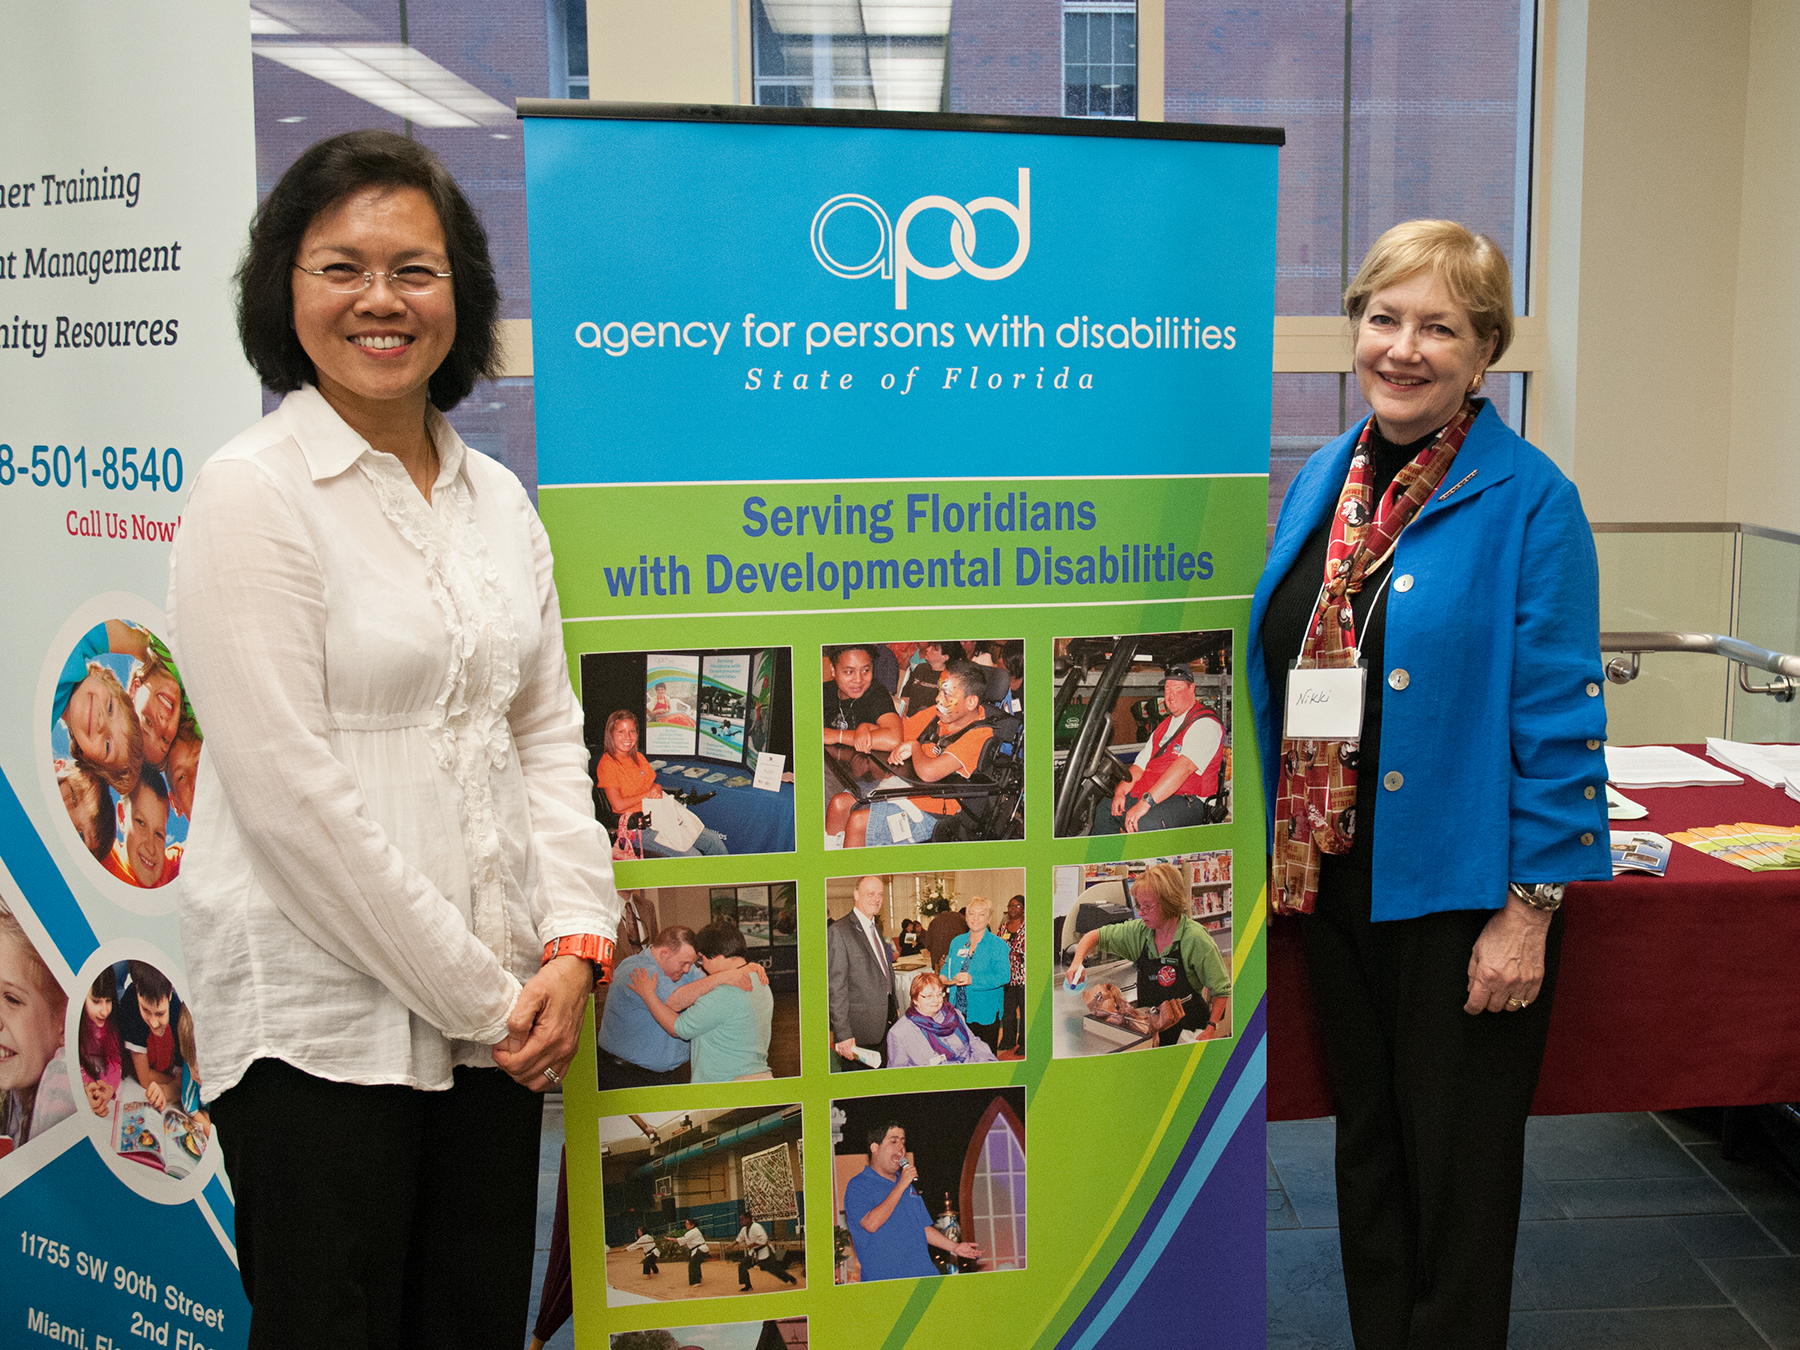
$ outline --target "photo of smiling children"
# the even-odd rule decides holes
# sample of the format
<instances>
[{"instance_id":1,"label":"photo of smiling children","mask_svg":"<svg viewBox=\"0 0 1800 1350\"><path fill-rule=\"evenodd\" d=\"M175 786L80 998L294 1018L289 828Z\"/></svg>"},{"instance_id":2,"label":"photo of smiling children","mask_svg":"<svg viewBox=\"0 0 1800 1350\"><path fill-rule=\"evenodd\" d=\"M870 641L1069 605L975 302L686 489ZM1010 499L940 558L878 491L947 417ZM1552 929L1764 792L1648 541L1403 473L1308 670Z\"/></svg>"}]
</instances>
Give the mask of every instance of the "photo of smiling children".
<instances>
[{"instance_id":1,"label":"photo of smiling children","mask_svg":"<svg viewBox=\"0 0 1800 1350\"><path fill-rule=\"evenodd\" d=\"M58 678L51 710L50 751L62 805L81 844L106 873L131 888L162 888L178 876L193 803L194 780L203 738L171 653L159 637L138 624L116 619L94 625L68 654Z\"/></svg>"},{"instance_id":2,"label":"photo of smiling children","mask_svg":"<svg viewBox=\"0 0 1800 1350\"><path fill-rule=\"evenodd\" d=\"M62 1050L68 998L6 901L0 898L0 1159L74 1113L75 1103Z\"/></svg>"}]
</instances>

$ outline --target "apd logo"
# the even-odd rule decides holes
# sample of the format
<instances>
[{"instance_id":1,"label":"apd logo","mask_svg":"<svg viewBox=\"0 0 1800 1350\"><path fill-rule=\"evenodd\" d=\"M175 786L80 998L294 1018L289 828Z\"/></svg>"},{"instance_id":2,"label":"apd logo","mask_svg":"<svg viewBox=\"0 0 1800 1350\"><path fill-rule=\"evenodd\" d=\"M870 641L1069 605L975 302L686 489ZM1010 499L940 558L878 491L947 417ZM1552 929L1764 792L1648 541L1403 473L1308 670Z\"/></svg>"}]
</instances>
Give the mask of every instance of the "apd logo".
<instances>
[{"instance_id":1,"label":"apd logo","mask_svg":"<svg viewBox=\"0 0 1800 1350\"><path fill-rule=\"evenodd\" d=\"M926 195L908 204L894 224L880 204L863 194L839 194L821 205L811 223L811 247L821 267L844 279L860 279L875 275L895 283L895 310L906 311L908 274L941 281L962 271L983 281L998 281L1011 275L1023 265L1030 250L1030 169L1018 168L1017 205L995 196L981 197L963 204L941 195ZM875 251L863 261L843 262L833 255L826 241L826 228L833 215L844 210L863 212L873 219L878 235ZM973 259L977 246L975 215L985 211L1000 211L1014 223L1018 240L1014 256L1002 266L988 267ZM939 266L924 264L914 257L909 244L909 229L919 213L939 209L951 215L949 230L950 263Z\"/></svg>"}]
</instances>

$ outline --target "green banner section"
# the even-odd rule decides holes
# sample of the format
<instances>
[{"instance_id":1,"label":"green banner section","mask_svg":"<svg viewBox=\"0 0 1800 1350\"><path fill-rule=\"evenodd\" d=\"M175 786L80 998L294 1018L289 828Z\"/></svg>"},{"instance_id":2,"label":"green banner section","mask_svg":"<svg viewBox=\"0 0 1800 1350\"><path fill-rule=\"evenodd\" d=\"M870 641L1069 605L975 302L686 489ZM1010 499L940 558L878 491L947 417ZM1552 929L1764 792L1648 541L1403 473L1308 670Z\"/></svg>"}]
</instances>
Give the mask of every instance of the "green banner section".
<instances>
[{"instance_id":1,"label":"green banner section","mask_svg":"<svg viewBox=\"0 0 1800 1350\"><path fill-rule=\"evenodd\" d=\"M1214 477L932 480L903 479L884 482L716 483L541 488L539 510L556 545L557 577L565 616L571 618L1023 605L1083 605L1249 595L1263 564L1260 536L1246 533L1241 522L1265 511L1266 477Z\"/></svg>"}]
</instances>

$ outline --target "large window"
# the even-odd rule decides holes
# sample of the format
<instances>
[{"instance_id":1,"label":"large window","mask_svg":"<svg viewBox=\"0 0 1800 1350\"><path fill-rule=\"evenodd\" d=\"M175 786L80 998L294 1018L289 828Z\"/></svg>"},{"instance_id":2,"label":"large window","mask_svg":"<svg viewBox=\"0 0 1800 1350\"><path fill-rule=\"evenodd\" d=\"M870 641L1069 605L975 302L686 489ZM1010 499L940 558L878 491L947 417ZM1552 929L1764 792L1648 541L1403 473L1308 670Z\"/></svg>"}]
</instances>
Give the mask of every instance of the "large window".
<instances>
[{"instance_id":1,"label":"large window","mask_svg":"<svg viewBox=\"0 0 1800 1350\"><path fill-rule=\"evenodd\" d=\"M758 106L868 108L903 111L939 111L943 104L945 62L952 0L910 0L903 4L865 0L752 0L754 95Z\"/></svg>"},{"instance_id":2,"label":"large window","mask_svg":"<svg viewBox=\"0 0 1800 1350\"><path fill-rule=\"evenodd\" d=\"M1534 0L1449 4L1439 0L1290 0L1278 5L1245 5L1211 0L1165 0L1165 114L1169 120L1283 126L1287 134L1280 160L1276 301L1279 316L1341 315L1342 292L1374 239L1393 223L1416 217L1453 218L1494 239L1513 264L1515 310L1526 311L1535 33ZM1353 375L1330 370L1276 374L1271 432L1271 522L1291 475L1310 452L1368 413ZM1495 372L1482 390L1514 428L1523 429L1526 376Z\"/></svg>"},{"instance_id":3,"label":"large window","mask_svg":"<svg viewBox=\"0 0 1800 1350\"><path fill-rule=\"evenodd\" d=\"M1064 3L1064 116L1107 118L1131 120L1137 117L1137 20L1135 3L1071 3Z\"/></svg>"}]
</instances>

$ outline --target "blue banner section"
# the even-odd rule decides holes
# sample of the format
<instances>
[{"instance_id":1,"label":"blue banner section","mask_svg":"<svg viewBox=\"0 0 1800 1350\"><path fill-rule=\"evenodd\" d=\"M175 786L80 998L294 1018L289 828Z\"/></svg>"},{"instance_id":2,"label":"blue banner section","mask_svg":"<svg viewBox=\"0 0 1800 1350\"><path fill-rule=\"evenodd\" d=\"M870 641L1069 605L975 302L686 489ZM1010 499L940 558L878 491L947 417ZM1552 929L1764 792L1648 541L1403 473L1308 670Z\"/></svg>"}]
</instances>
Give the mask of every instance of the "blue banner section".
<instances>
[{"instance_id":1,"label":"blue banner section","mask_svg":"<svg viewBox=\"0 0 1800 1350\"><path fill-rule=\"evenodd\" d=\"M0 856L70 968L77 971L99 943L62 875L27 816L4 772L0 772Z\"/></svg>"},{"instance_id":2,"label":"blue banner section","mask_svg":"<svg viewBox=\"0 0 1800 1350\"><path fill-rule=\"evenodd\" d=\"M1269 146L1004 133L527 118L539 474L542 484L979 475L1003 469L1034 475L1267 472L1276 156Z\"/></svg>"},{"instance_id":3,"label":"blue banner section","mask_svg":"<svg viewBox=\"0 0 1800 1350\"><path fill-rule=\"evenodd\" d=\"M1057 1350L1098 1350L1166 1339L1168 1327L1186 1325L1193 1311L1191 1282L1195 1275L1197 1254L1203 1253L1208 1285L1221 1291L1263 1287L1265 1249L1255 1192L1262 1179L1266 1104L1266 1007L1259 1005L1165 1183L1118 1261L1060 1342ZM1253 1300L1220 1297L1210 1305L1206 1339L1233 1346L1260 1344L1264 1312Z\"/></svg>"},{"instance_id":4,"label":"blue banner section","mask_svg":"<svg viewBox=\"0 0 1800 1350\"><path fill-rule=\"evenodd\" d=\"M1 1205L20 1236L0 1247L0 1344L64 1343L92 1350L116 1350L148 1344L172 1350L211 1350L244 1343L250 1312L237 1271L196 1205L162 1206L117 1185L91 1147L84 1140L7 1193Z\"/></svg>"}]
</instances>

